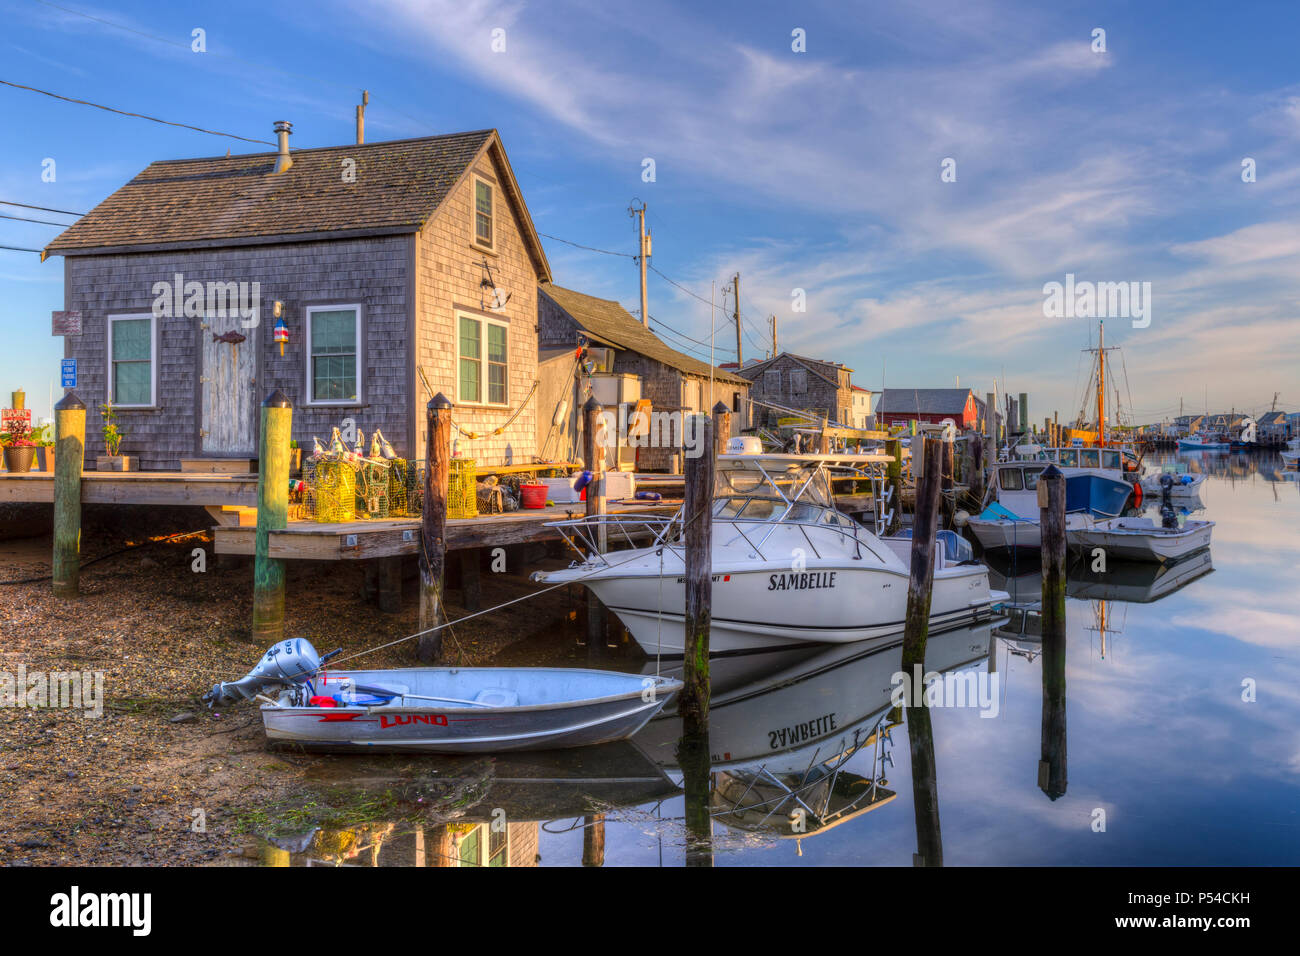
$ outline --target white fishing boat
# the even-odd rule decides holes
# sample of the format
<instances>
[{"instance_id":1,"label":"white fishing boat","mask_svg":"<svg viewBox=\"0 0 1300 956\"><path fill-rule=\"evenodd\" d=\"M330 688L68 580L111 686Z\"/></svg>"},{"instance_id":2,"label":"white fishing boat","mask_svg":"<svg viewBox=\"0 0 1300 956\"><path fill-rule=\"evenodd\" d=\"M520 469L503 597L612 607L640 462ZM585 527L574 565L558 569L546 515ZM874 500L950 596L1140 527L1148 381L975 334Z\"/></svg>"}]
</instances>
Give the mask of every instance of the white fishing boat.
<instances>
[{"instance_id":1,"label":"white fishing boat","mask_svg":"<svg viewBox=\"0 0 1300 956\"><path fill-rule=\"evenodd\" d=\"M872 640L902 631L906 614L911 539L881 537L835 508L829 480L830 469L870 469L892 460L884 455L800 455L749 453L718 456L712 523L712 597L710 651L715 653L809 642L838 643ZM552 523L584 557L568 569L534 573L533 578L548 584L583 583L620 619L647 654L678 655L684 650L685 558L681 510L671 518L607 515ZM952 627L987 618L1004 595L989 589L987 570L974 560L969 545L954 532L941 532L936 546L930 628ZM602 539L632 544L629 550L607 551Z\"/></svg>"},{"instance_id":2,"label":"white fishing boat","mask_svg":"<svg viewBox=\"0 0 1300 956\"><path fill-rule=\"evenodd\" d=\"M1164 475L1170 475L1172 479L1170 494L1175 497L1197 497L1208 476L1203 473L1194 473L1190 471L1186 462L1180 461L1166 464L1143 475L1140 482L1143 491L1149 494L1161 494L1163 490L1162 479Z\"/></svg>"},{"instance_id":3,"label":"white fishing boat","mask_svg":"<svg viewBox=\"0 0 1300 956\"><path fill-rule=\"evenodd\" d=\"M1067 541L1069 545L1087 550L1102 548L1108 557L1139 561L1156 562L1177 561L1193 553L1209 547L1215 522L1204 520L1189 520L1168 526L1149 517L1126 517L1098 520L1085 516L1077 516L1079 520L1072 526L1067 526Z\"/></svg>"},{"instance_id":4,"label":"white fishing boat","mask_svg":"<svg viewBox=\"0 0 1300 956\"><path fill-rule=\"evenodd\" d=\"M967 517L965 523L985 550L1038 550L1040 546L1039 511L1037 492L1039 476L1050 464L1058 467L1066 479L1067 529L1087 516L1105 518L1118 516L1133 493L1133 486L1125 477L1122 448L1063 448L1040 448L1033 459L997 462L990 467L986 506L979 515Z\"/></svg>"},{"instance_id":5,"label":"white fishing boat","mask_svg":"<svg viewBox=\"0 0 1300 956\"><path fill-rule=\"evenodd\" d=\"M309 641L300 638L277 642L243 680L216 684L204 699L212 705L251 699L259 700L266 734L270 743L331 752L367 751L372 752L471 753L556 749L591 745L629 738L657 713L683 684L674 679L597 670L558 668L425 668L335 671L324 666L337 651L321 658Z\"/></svg>"}]
</instances>

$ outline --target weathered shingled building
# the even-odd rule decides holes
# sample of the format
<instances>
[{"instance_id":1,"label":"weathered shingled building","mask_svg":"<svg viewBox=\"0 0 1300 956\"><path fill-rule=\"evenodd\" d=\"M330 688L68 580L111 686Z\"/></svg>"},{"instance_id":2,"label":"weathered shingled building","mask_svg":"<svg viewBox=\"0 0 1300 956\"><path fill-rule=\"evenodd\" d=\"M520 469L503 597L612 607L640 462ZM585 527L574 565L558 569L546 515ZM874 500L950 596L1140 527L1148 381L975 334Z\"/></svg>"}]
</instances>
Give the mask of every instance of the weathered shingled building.
<instances>
[{"instance_id":1,"label":"weathered shingled building","mask_svg":"<svg viewBox=\"0 0 1300 956\"><path fill-rule=\"evenodd\" d=\"M540 419L543 436L547 434L553 411L562 402L567 404L566 422L551 435L551 449L561 448L576 459L580 452L578 411L594 386L603 391L602 378L624 390L624 405L629 394L649 402L652 412L708 412L719 400L732 410L733 435L744 427L750 382L670 348L615 301L597 298L548 283L540 287L538 319L543 360ZM634 449L636 470L666 470L675 467L672 447L642 447ZM590 375L575 367L574 351L584 345L600 357ZM546 367L553 362L557 374L548 377ZM658 436L658 444L668 444L667 436Z\"/></svg>"},{"instance_id":2,"label":"weathered shingled building","mask_svg":"<svg viewBox=\"0 0 1300 956\"><path fill-rule=\"evenodd\" d=\"M854 394L851 378L853 370L838 363L782 352L772 358L747 364L738 370L738 374L752 382L752 397L758 401L800 410L854 428ZM755 405L754 423L772 426L783 415L782 411Z\"/></svg>"},{"instance_id":3,"label":"weathered shingled building","mask_svg":"<svg viewBox=\"0 0 1300 956\"><path fill-rule=\"evenodd\" d=\"M533 461L537 431L535 399L499 436L490 435L528 397L537 376L537 284L550 279L549 266L496 130L289 152L285 123L279 152L153 163L49 244L45 253L64 256L65 308L82 312L82 334L65 337L65 356L78 359L78 394L92 408L111 399L126 439L121 448L148 469L176 469L184 458L246 458L256 454L259 402L278 387L294 402L293 436L305 444L349 418L366 433L380 427L402 455L422 458L425 393L417 369L456 404L455 420L465 429L488 437L458 443L459 452L487 464ZM218 315L225 296L257 290L255 302L240 301L246 314ZM282 357L272 337L276 300L290 336Z\"/></svg>"}]
</instances>

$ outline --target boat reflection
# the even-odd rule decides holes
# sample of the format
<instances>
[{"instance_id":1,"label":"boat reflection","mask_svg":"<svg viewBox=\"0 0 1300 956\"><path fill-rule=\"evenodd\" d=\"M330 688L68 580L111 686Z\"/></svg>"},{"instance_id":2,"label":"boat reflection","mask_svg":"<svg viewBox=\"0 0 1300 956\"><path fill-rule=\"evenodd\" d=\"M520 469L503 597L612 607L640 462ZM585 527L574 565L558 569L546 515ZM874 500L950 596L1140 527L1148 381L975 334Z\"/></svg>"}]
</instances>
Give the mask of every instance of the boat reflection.
<instances>
[{"instance_id":1,"label":"boat reflection","mask_svg":"<svg viewBox=\"0 0 1300 956\"><path fill-rule=\"evenodd\" d=\"M1131 603L1151 603L1162 599L1214 570L1211 549L1204 549L1189 555L1181 561L1163 564L1110 561L1103 566L1097 565L1090 554L1074 554L1067 568L1067 597L1085 600L1110 600ZM984 561L990 568L990 586L1009 592L1011 604L1032 604L1040 599L1042 586L1041 565L1033 558L1010 561L995 555L986 555Z\"/></svg>"},{"instance_id":2,"label":"boat reflection","mask_svg":"<svg viewBox=\"0 0 1300 956\"><path fill-rule=\"evenodd\" d=\"M891 700L901 663L902 636L877 646L836 645L715 658L711 663L713 686L708 739L711 756L707 792L709 818L739 836L798 841L829 831L892 801L898 795L888 787L888 770L893 764L893 729L903 724L904 709ZM931 635L927 643L926 672L949 673L986 659L992 639L992 622ZM682 721L668 712L647 725L631 742L672 776L691 777L694 767L681 763ZM933 838L921 840L927 861L939 863L936 805L933 809ZM917 780L928 793L936 793L932 759L928 762L930 781ZM714 837L713 846L728 845ZM700 842L692 826L692 841Z\"/></svg>"},{"instance_id":3,"label":"boat reflection","mask_svg":"<svg viewBox=\"0 0 1300 956\"><path fill-rule=\"evenodd\" d=\"M549 821L575 819L584 829L584 861L598 866L603 860L603 827L605 815L614 809L658 802L681 792L676 782L626 740L588 748L482 757L396 756L315 758L302 791L287 805L266 808L246 855L272 866L525 866L539 863L540 826Z\"/></svg>"}]
</instances>

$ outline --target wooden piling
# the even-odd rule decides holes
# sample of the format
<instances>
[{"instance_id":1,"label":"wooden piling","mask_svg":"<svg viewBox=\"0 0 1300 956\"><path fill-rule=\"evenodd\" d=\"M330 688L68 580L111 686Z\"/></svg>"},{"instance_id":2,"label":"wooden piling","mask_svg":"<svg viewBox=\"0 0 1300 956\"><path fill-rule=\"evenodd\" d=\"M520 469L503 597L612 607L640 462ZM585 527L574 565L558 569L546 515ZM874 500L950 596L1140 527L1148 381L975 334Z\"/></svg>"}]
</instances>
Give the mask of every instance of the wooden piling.
<instances>
[{"instance_id":1,"label":"wooden piling","mask_svg":"<svg viewBox=\"0 0 1300 956\"><path fill-rule=\"evenodd\" d=\"M732 426L732 413L728 406L719 400L712 409L713 418L714 456L725 454L731 436Z\"/></svg>"},{"instance_id":2,"label":"wooden piling","mask_svg":"<svg viewBox=\"0 0 1300 956\"><path fill-rule=\"evenodd\" d=\"M481 606L481 574L479 549L470 548L459 551L462 605L466 611L478 611Z\"/></svg>"},{"instance_id":3,"label":"wooden piling","mask_svg":"<svg viewBox=\"0 0 1300 956\"><path fill-rule=\"evenodd\" d=\"M1038 782L1040 787L1053 800L1064 794L1067 786L1065 657L1066 653L1066 479L1056 465L1050 465L1040 474L1037 489L1040 512L1042 587L1041 597L1042 655L1042 689L1041 750Z\"/></svg>"},{"instance_id":4,"label":"wooden piling","mask_svg":"<svg viewBox=\"0 0 1300 956\"><path fill-rule=\"evenodd\" d=\"M396 555L378 559L374 562L377 566L376 573L376 599L379 609L385 613L399 613L401 609L402 581L402 556Z\"/></svg>"},{"instance_id":5,"label":"wooden piling","mask_svg":"<svg viewBox=\"0 0 1300 956\"><path fill-rule=\"evenodd\" d=\"M686 867L710 867L714 866L711 770L711 750L706 726L694 733L687 732L679 739L676 750L676 760L682 774L683 811L686 834L685 863Z\"/></svg>"},{"instance_id":6,"label":"wooden piling","mask_svg":"<svg viewBox=\"0 0 1300 956\"><path fill-rule=\"evenodd\" d=\"M942 444L941 465L941 480L940 484L942 512L946 526L951 527L952 518L955 508L955 498L953 494L953 489L955 481L955 457L954 442L950 440L944 440Z\"/></svg>"},{"instance_id":7,"label":"wooden piling","mask_svg":"<svg viewBox=\"0 0 1300 956\"><path fill-rule=\"evenodd\" d=\"M986 485L984 467L985 461L983 440L977 432L972 431L970 437L971 467L968 480L972 495L975 500L982 503L984 499Z\"/></svg>"},{"instance_id":8,"label":"wooden piling","mask_svg":"<svg viewBox=\"0 0 1300 956\"><path fill-rule=\"evenodd\" d=\"M439 627L445 620L445 542L451 447L451 414L454 404L440 391L428 403L426 409L426 461L421 522L419 628L423 632ZM438 630L420 635L417 647L417 660L426 663L436 660L442 650L442 631Z\"/></svg>"},{"instance_id":9,"label":"wooden piling","mask_svg":"<svg viewBox=\"0 0 1300 956\"><path fill-rule=\"evenodd\" d=\"M713 422L708 416L698 415L695 424L701 453L687 457L685 464L685 493L683 509L685 552L685 634L683 677L684 687L678 697L678 711L683 720L684 735L696 735L706 731L710 698L709 633L711 618L711 527L715 458L709 451L713 448Z\"/></svg>"},{"instance_id":10,"label":"wooden piling","mask_svg":"<svg viewBox=\"0 0 1300 956\"><path fill-rule=\"evenodd\" d=\"M79 591L79 549L81 525L81 488L85 449L86 407L74 392L69 392L54 406L56 443L55 450L53 551L53 591L56 597L65 598L77 597Z\"/></svg>"},{"instance_id":11,"label":"wooden piling","mask_svg":"<svg viewBox=\"0 0 1300 956\"><path fill-rule=\"evenodd\" d=\"M827 429L829 425L828 419L823 417L821 421L821 430L818 437L818 453L823 454L828 454L830 450L830 439L827 433Z\"/></svg>"},{"instance_id":12,"label":"wooden piling","mask_svg":"<svg viewBox=\"0 0 1300 956\"><path fill-rule=\"evenodd\" d=\"M587 867L603 867L605 862L605 814L589 814L584 817L582 866Z\"/></svg>"},{"instance_id":13,"label":"wooden piling","mask_svg":"<svg viewBox=\"0 0 1300 956\"><path fill-rule=\"evenodd\" d=\"M923 446L920 457L914 453L914 463L919 459L924 464L916 485L916 497L912 531L910 574L902 658L903 671L910 674L914 665L924 666L934 571L934 551L938 521L943 444L936 439L921 439Z\"/></svg>"},{"instance_id":14,"label":"wooden piling","mask_svg":"<svg viewBox=\"0 0 1300 956\"><path fill-rule=\"evenodd\" d=\"M598 439L603 411L602 407L593 394L583 406L583 458L584 468L591 473L591 479L586 488L586 517L592 518L606 513L605 484L604 477L606 449ZM589 587L586 591L587 613L587 654L592 657L604 656L607 640L607 610ZM602 552L607 546L607 537L602 527L596 535L595 539Z\"/></svg>"},{"instance_id":15,"label":"wooden piling","mask_svg":"<svg viewBox=\"0 0 1300 956\"><path fill-rule=\"evenodd\" d=\"M902 503L902 447L900 439L888 439L885 446L886 454L893 459L886 465L886 487L890 492L885 510L887 514L892 508L892 515L886 529L886 534L894 534L901 525Z\"/></svg>"},{"instance_id":16,"label":"wooden piling","mask_svg":"<svg viewBox=\"0 0 1300 956\"><path fill-rule=\"evenodd\" d=\"M255 537L255 550L252 637L261 645L272 644L284 638L285 594L285 569L283 560L271 557L269 553L270 532L284 529L287 525L288 511L292 402L277 388L262 402L260 429L257 519Z\"/></svg>"},{"instance_id":17,"label":"wooden piling","mask_svg":"<svg viewBox=\"0 0 1300 956\"><path fill-rule=\"evenodd\" d=\"M937 789L937 770L930 708L919 704L906 708L911 768L914 815L917 843L914 865L918 867L943 867L942 842ZM919 696L920 688L913 687L913 694Z\"/></svg>"}]
</instances>

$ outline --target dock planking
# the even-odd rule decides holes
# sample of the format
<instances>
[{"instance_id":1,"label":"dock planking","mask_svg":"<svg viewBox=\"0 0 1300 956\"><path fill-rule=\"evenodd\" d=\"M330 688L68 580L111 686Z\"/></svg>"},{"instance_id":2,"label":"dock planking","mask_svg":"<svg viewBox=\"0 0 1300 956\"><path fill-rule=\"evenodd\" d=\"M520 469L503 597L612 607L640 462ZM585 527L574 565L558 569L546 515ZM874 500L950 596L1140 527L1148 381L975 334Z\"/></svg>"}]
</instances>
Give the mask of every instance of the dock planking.
<instances>
[{"instance_id":1,"label":"dock planking","mask_svg":"<svg viewBox=\"0 0 1300 956\"><path fill-rule=\"evenodd\" d=\"M341 523L322 523L307 521L290 521L286 529L270 533L269 546L271 557L302 560L364 560L418 553L420 538L420 519L395 518ZM581 505L561 505L539 509L446 520L446 546L447 551L511 545L560 539L558 534L545 522L582 517ZM254 555L254 529L250 527L220 526L214 529L214 550L217 554ZM623 505L610 503L610 513L672 514L680 506L680 502L669 501L651 505L640 502Z\"/></svg>"}]
</instances>

